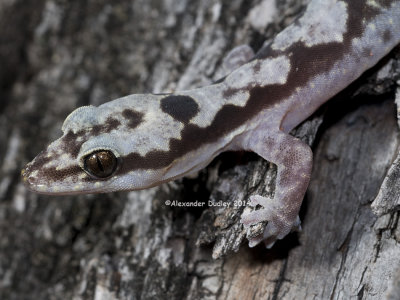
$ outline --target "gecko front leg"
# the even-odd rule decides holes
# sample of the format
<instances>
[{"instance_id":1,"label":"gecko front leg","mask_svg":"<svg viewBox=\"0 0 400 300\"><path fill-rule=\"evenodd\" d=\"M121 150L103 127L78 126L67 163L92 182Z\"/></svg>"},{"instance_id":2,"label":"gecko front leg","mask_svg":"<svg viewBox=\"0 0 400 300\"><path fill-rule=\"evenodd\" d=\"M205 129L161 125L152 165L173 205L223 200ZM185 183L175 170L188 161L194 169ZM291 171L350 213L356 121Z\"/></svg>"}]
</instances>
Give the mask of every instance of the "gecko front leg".
<instances>
[{"instance_id":1,"label":"gecko front leg","mask_svg":"<svg viewBox=\"0 0 400 300\"><path fill-rule=\"evenodd\" d=\"M253 207L261 206L260 209L242 213L241 221L246 229L255 224L262 222L268 222L262 235L255 237L249 239L249 246L252 247L263 241L269 249L277 239L281 239L287 235L291 230L300 226L300 222L298 214L303 198L308 186L312 169L312 152L309 146L300 140L288 134L281 131L277 131L272 133L266 133L257 132L247 141L249 150L253 151L265 159L277 165L277 173L275 193L273 198L269 198L258 195L251 196L249 200L249 205Z\"/></svg>"}]
</instances>

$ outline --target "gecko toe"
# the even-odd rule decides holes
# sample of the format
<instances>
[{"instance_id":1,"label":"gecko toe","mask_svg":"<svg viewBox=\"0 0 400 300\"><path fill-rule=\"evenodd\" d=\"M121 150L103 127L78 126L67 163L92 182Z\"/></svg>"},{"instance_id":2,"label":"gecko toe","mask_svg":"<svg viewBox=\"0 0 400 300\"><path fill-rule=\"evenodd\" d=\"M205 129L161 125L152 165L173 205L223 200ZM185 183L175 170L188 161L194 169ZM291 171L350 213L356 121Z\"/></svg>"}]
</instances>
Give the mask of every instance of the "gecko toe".
<instances>
[{"instance_id":1,"label":"gecko toe","mask_svg":"<svg viewBox=\"0 0 400 300\"><path fill-rule=\"evenodd\" d=\"M246 227L246 228L251 226L265 221L268 220L268 215L269 217L268 211L264 209L258 209L260 210L256 210L249 212L245 212L242 214L240 222Z\"/></svg>"},{"instance_id":2,"label":"gecko toe","mask_svg":"<svg viewBox=\"0 0 400 300\"><path fill-rule=\"evenodd\" d=\"M253 195L249 197L249 203L248 201L249 206L254 207L255 207L258 205L262 206L263 207L267 207L268 205L272 200L271 198L265 197L258 195Z\"/></svg>"},{"instance_id":3,"label":"gecko toe","mask_svg":"<svg viewBox=\"0 0 400 300\"><path fill-rule=\"evenodd\" d=\"M249 240L248 246L249 245L250 248L252 248L259 244L260 243L264 240L263 234L259 234L261 235L247 239Z\"/></svg>"}]
</instances>

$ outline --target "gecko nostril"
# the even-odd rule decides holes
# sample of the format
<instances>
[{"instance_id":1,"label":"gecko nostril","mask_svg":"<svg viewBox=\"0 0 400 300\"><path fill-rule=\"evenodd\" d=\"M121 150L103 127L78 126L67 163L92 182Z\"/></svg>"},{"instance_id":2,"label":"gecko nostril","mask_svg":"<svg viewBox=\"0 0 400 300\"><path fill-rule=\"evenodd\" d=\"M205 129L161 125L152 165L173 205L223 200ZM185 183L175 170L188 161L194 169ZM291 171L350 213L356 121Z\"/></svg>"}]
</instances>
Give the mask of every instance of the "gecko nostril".
<instances>
[{"instance_id":1,"label":"gecko nostril","mask_svg":"<svg viewBox=\"0 0 400 300\"><path fill-rule=\"evenodd\" d=\"M113 174L117 167L117 159L111 151L107 150L99 150L87 155L84 159L84 168L86 172L95 177L100 178L107 178Z\"/></svg>"}]
</instances>

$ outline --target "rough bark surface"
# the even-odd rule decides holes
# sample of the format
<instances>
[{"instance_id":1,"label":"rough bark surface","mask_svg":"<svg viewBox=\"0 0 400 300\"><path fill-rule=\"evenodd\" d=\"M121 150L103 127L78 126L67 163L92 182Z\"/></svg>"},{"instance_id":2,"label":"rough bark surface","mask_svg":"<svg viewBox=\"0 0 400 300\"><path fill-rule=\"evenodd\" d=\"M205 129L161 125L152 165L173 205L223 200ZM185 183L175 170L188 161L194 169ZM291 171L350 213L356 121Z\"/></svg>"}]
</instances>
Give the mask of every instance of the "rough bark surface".
<instances>
[{"instance_id":1,"label":"rough bark surface","mask_svg":"<svg viewBox=\"0 0 400 300\"><path fill-rule=\"evenodd\" d=\"M247 247L245 233L238 221L248 196L256 191L267 194L274 190L275 167L252 154L242 153L224 153L196 177L179 180L152 189L137 192L56 197L38 195L25 190L18 173L49 142L59 136L63 120L75 107L91 104L96 105L127 94L181 90L208 84L224 75L220 64L228 51L239 44L249 44L256 50L301 13L307 1L241 0L120 0L116 1L92 0L73 1L57 0L0 0L0 299L386 299L398 299L400 280L400 230L399 213L400 167L395 163L381 191L380 186L398 152L399 137L394 102L400 71L400 57L398 49L321 109L294 132L313 146L315 159L312 180L301 213L303 232L291 234L268 251L262 246L251 249ZM179 207L165 204L172 201L205 203L204 207ZM379 191L380 197L373 207L381 216L372 213L371 204ZM217 203L231 203L229 208L218 207Z\"/></svg>"}]
</instances>

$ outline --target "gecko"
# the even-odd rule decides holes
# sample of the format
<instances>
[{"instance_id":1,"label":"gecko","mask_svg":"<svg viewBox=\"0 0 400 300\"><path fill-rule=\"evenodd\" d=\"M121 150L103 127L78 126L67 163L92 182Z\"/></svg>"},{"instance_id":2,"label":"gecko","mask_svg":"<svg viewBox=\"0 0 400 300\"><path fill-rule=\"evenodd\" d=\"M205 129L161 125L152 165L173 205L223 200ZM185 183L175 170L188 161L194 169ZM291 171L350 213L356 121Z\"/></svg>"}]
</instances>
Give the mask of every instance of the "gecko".
<instances>
[{"instance_id":1,"label":"gecko","mask_svg":"<svg viewBox=\"0 0 400 300\"><path fill-rule=\"evenodd\" d=\"M257 236L248 238L251 247L263 242L269 247L300 225L299 210L310 181L313 161L311 147L288 133L305 120L323 104L373 66L400 42L400 1L386 0L311 0L302 15L267 43L252 57L221 79L210 85L185 91L162 94L132 94L97 106L84 106L73 111L65 120L62 126L63 135L53 142L22 170L22 179L30 190L40 193L55 195L62 195L146 189L187 175L206 167L216 156L225 151L251 151L277 166L277 172L274 195L270 197L255 195L249 196L248 205L253 209L243 211L240 221L248 232L253 225L264 222L266 228Z\"/></svg>"}]
</instances>

